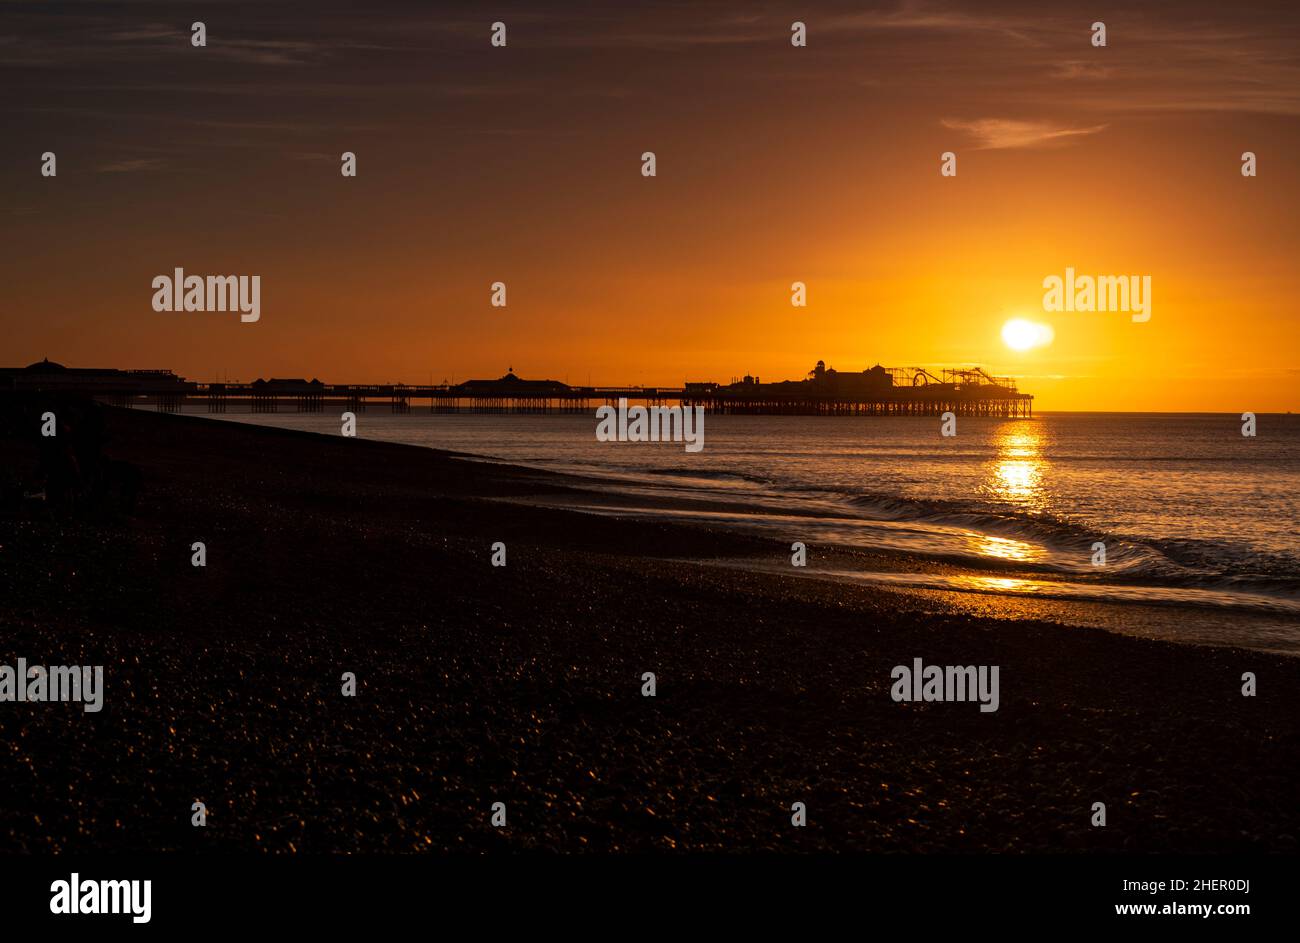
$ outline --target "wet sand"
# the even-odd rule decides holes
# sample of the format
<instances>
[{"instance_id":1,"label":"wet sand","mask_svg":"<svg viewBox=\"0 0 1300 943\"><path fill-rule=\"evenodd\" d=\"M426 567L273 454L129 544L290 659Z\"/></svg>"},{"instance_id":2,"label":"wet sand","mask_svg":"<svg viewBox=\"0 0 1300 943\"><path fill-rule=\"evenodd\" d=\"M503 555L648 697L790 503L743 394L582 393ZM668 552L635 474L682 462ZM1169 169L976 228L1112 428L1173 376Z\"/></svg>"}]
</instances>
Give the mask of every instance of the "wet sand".
<instances>
[{"instance_id":1,"label":"wet sand","mask_svg":"<svg viewBox=\"0 0 1300 943\"><path fill-rule=\"evenodd\" d=\"M1265 653L1170 644L1034 620L1012 600L984 597L985 618L935 596L700 565L694 561L788 558L788 544L690 527L585 515L528 503L573 490L564 479L425 449L111 409L107 453L140 469L143 485L134 515L68 516L31 505L0 513L0 664L105 664L105 709L86 715L78 704L0 704L0 851L191 850L247 851L638 850L1295 852L1300 831L1300 660ZM1000 710L982 714L975 703L894 703L890 669L919 657L927 664L1000 665ZM35 459L30 445L4 441L0 472L22 475ZM791 803L807 803L808 827L791 827ZM508 566L490 566L492 542L507 543ZM1242 672L1258 675L1258 697L1241 696ZM190 566L192 542L207 544L207 567ZM1090 827L1092 803L1106 803L1107 827ZM507 828L488 824L495 801L507 805ZM206 828L189 824L196 799L209 809ZM357 675L357 697L341 696L341 674ZM643 672L657 675L657 697L641 696ZM862 566L898 566L860 553Z\"/></svg>"}]
</instances>

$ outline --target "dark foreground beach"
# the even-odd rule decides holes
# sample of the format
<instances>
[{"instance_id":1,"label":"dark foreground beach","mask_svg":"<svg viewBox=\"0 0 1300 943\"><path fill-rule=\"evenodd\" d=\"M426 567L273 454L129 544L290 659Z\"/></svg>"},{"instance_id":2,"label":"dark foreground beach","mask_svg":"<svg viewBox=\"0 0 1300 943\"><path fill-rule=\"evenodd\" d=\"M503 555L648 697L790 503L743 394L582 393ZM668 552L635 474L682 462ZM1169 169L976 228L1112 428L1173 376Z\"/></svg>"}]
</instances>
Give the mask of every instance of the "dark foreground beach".
<instances>
[{"instance_id":1,"label":"dark foreground beach","mask_svg":"<svg viewBox=\"0 0 1300 943\"><path fill-rule=\"evenodd\" d=\"M788 545L681 526L628 521L501 501L559 494L573 486L562 479L417 448L106 409L107 455L139 473L134 511L54 508L17 498L0 510L0 664L105 665L104 710L87 714L76 704L0 703L0 851L256 850L275 851L611 850L1296 852L1300 829L1300 660L1265 653L1175 645L1024 619L988 599L989 619L948 607L942 599L680 561L788 558ZM983 714L976 703L894 703L890 670L917 658L934 665L1000 665L1000 709ZM38 443L5 438L0 475L13 484L34 473ZM506 803L507 827L491 827L492 803ZM507 567L490 565L493 542L507 544ZM1244 671L1257 674L1258 696L1241 696ZM792 803L806 803L807 827L791 826ZM191 566L193 542L206 543L207 567ZM207 827L190 825L194 801L207 806ZM657 697L642 697L643 673L657 675ZM343 672L356 673L357 696L343 697ZM1090 825L1095 802L1106 803L1106 827Z\"/></svg>"}]
</instances>

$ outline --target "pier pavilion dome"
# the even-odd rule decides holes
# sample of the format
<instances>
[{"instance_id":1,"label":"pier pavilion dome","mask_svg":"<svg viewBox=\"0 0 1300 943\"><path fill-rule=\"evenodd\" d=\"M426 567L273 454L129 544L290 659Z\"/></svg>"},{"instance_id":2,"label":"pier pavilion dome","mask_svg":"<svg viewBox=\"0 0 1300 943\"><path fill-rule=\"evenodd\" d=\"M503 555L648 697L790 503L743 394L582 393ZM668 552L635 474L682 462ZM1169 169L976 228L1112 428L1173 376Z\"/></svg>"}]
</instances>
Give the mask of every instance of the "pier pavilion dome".
<instances>
[{"instance_id":1,"label":"pier pavilion dome","mask_svg":"<svg viewBox=\"0 0 1300 943\"><path fill-rule=\"evenodd\" d=\"M56 362L50 362L47 357L41 361L30 364L24 368L26 372L33 373L59 373L66 372L67 368L63 365Z\"/></svg>"}]
</instances>

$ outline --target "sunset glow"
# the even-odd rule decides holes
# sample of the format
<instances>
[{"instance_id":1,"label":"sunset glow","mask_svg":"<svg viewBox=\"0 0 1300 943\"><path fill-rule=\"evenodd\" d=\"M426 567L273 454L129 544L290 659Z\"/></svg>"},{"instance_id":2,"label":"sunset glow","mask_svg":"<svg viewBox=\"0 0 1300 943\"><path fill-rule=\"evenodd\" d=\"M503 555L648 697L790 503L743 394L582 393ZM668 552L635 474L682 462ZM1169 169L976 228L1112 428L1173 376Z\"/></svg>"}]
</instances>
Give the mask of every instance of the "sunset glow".
<instances>
[{"instance_id":1,"label":"sunset glow","mask_svg":"<svg viewBox=\"0 0 1300 943\"><path fill-rule=\"evenodd\" d=\"M1004 324L1001 332L1004 343L1010 348L1017 351L1024 351L1050 344L1055 334L1049 325L1039 324L1022 319L1015 319Z\"/></svg>"},{"instance_id":2,"label":"sunset glow","mask_svg":"<svg viewBox=\"0 0 1300 943\"><path fill-rule=\"evenodd\" d=\"M423 382L518 374L573 383L671 385L751 374L798 380L818 358L842 370L917 364L934 370L976 364L1016 379L1042 410L1285 410L1298 407L1300 322L1294 299L1296 179L1284 156L1300 148L1300 66L1291 55L1295 25L1260 8L1234 9L1231 56L1202 56L1223 43L1210 3L1135 8L1124 16L1121 41L1097 50L1076 17L1035 4L994 2L963 13L941 4L830 5L803 49L791 49L787 11L757 9L739 19L706 7L666 19L659 10L612 6L593 18L577 7L512 27L510 49L484 58L478 10L392 13L380 22L322 6L288 36L268 6L242 6L238 39L191 56L186 33L152 35L91 14L74 25L29 6L10 18L37 67L3 64L8 158L0 168L11 201L0 268L16 318L5 339L8 361L171 368L193 379L317 376L333 382ZM151 278L173 270L261 275L264 314L252 325L212 316L151 310ZM1043 278L1067 271L1150 276L1155 304L1146 324L1114 311L1043 311ZM59 154L59 177L28 187L44 148ZM1048 326L1056 340L1032 343L1013 318ZM56 89L38 81L54 64L74 77ZM509 284L509 307L490 306L492 283ZM1259 153L1259 176L1242 176L1242 153ZM356 154L357 177L340 177L340 153ZM791 307L792 282L807 284L807 307ZM657 177L639 173L645 151L658 154ZM943 153L955 154L956 176L940 175ZM65 115L74 87L78 121Z\"/></svg>"}]
</instances>

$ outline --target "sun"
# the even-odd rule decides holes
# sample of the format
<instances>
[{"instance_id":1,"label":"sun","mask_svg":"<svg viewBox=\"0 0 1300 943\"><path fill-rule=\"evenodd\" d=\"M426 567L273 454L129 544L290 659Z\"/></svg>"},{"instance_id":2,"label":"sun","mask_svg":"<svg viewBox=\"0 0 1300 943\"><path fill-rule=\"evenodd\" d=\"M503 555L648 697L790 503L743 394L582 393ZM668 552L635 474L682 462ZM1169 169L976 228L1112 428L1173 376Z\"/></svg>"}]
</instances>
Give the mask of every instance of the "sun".
<instances>
[{"instance_id":1,"label":"sun","mask_svg":"<svg viewBox=\"0 0 1300 943\"><path fill-rule=\"evenodd\" d=\"M1051 343L1054 337L1054 332L1049 325L1033 322L1023 319L1013 319L1005 323L1002 328L1001 335L1004 342L1009 348L1019 351L1025 351L1037 347L1044 346Z\"/></svg>"}]
</instances>

